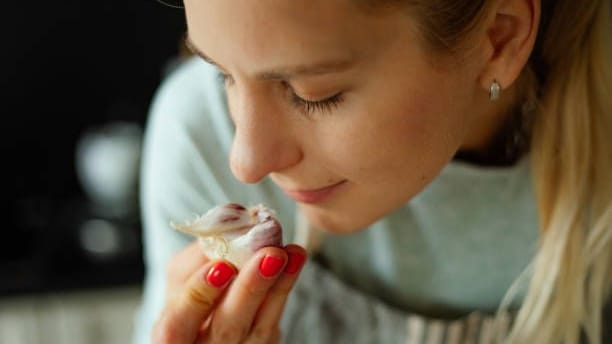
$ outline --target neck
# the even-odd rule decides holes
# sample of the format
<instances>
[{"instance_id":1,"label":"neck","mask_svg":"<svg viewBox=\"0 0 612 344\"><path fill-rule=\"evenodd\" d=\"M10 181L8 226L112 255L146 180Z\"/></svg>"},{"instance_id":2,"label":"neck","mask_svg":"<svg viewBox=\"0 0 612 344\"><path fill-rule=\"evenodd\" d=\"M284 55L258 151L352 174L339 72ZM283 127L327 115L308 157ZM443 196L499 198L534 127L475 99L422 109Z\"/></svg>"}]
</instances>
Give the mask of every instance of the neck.
<instances>
[{"instance_id":1,"label":"neck","mask_svg":"<svg viewBox=\"0 0 612 344\"><path fill-rule=\"evenodd\" d=\"M481 115L477 116L461 147L455 156L454 159L485 166L506 166L515 164L527 150L528 142L524 128L524 121L521 109L521 104L517 103L516 88L513 86L504 92L499 100L495 101L484 99L479 105Z\"/></svg>"}]
</instances>

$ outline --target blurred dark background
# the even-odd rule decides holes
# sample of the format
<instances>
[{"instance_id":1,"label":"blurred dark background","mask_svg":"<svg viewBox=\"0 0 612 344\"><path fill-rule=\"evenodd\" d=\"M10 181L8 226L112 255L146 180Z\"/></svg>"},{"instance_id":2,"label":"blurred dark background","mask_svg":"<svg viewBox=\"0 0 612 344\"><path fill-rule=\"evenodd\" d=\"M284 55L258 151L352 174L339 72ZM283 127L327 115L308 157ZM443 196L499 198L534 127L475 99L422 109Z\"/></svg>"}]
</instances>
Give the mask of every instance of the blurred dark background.
<instances>
[{"instance_id":1,"label":"blurred dark background","mask_svg":"<svg viewBox=\"0 0 612 344\"><path fill-rule=\"evenodd\" d=\"M39 292L140 284L143 277L141 234L136 194L139 145L151 99L163 76L171 69L179 54L181 37L185 29L183 10L166 7L154 0L115 0L93 1L10 1L2 5L2 74L0 78L2 125L1 157L3 161L1 207L3 212L0 245L0 296Z\"/></svg>"}]
</instances>

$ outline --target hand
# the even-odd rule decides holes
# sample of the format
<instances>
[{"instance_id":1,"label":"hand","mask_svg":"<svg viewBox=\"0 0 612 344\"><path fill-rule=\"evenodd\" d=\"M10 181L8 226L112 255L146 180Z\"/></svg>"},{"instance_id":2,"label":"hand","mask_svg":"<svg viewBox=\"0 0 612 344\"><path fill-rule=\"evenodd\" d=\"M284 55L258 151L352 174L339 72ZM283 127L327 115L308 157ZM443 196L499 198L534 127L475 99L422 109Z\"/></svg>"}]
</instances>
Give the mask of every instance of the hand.
<instances>
[{"instance_id":1,"label":"hand","mask_svg":"<svg viewBox=\"0 0 612 344\"><path fill-rule=\"evenodd\" d=\"M168 268L166 306L153 330L153 343L189 344L194 343L221 343L225 344L240 343L278 343L280 339L279 323L288 294L295 282L306 257L306 250L296 245L289 245L283 248L270 247L262 248L244 265L239 274L231 264L225 261L209 261L201 254L197 241L177 254L172 260Z\"/></svg>"}]
</instances>

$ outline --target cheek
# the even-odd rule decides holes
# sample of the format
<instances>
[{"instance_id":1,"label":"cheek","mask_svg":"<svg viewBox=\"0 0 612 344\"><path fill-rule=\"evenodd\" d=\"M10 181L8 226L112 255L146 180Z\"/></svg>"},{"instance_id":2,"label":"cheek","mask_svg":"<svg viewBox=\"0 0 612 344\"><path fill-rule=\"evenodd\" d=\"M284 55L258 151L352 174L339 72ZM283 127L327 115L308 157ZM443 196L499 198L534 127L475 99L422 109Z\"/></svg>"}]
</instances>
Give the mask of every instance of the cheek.
<instances>
[{"instance_id":1,"label":"cheek","mask_svg":"<svg viewBox=\"0 0 612 344\"><path fill-rule=\"evenodd\" d=\"M337 122L324 138L326 142L322 147L330 147L323 154L333 160L327 163L335 167L336 171L352 180L373 183L387 183L397 177L423 179L425 175L430 175L451 157L460 144L463 130L461 126L461 117L452 110L452 104L438 101L431 96L415 91L410 97L404 96L411 93L386 94L385 102L373 101L361 104L360 109L354 108L352 115L347 115L347 120Z\"/></svg>"}]
</instances>

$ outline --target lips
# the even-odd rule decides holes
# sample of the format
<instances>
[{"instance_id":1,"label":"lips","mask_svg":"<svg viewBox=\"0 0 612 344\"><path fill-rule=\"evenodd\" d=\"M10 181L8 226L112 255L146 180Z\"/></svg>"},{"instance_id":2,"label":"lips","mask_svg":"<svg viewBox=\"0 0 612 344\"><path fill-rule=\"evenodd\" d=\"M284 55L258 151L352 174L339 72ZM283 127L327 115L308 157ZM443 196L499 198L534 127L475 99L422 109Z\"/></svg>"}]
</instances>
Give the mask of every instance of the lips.
<instances>
[{"instance_id":1,"label":"lips","mask_svg":"<svg viewBox=\"0 0 612 344\"><path fill-rule=\"evenodd\" d=\"M190 222L179 224L170 223L172 227L179 231L198 237L203 252L209 259L226 259L239 268L260 248L268 246L282 246L282 228L277 218L274 211L262 205L247 208L235 203L213 207L203 215Z\"/></svg>"},{"instance_id":2,"label":"lips","mask_svg":"<svg viewBox=\"0 0 612 344\"><path fill-rule=\"evenodd\" d=\"M316 189L304 190L289 190L283 189L286 194L293 199L299 202L312 204L321 202L328 198L343 185L347 182L344 180L337 183L331 185Z\"/></svg>"}]
</instances>

